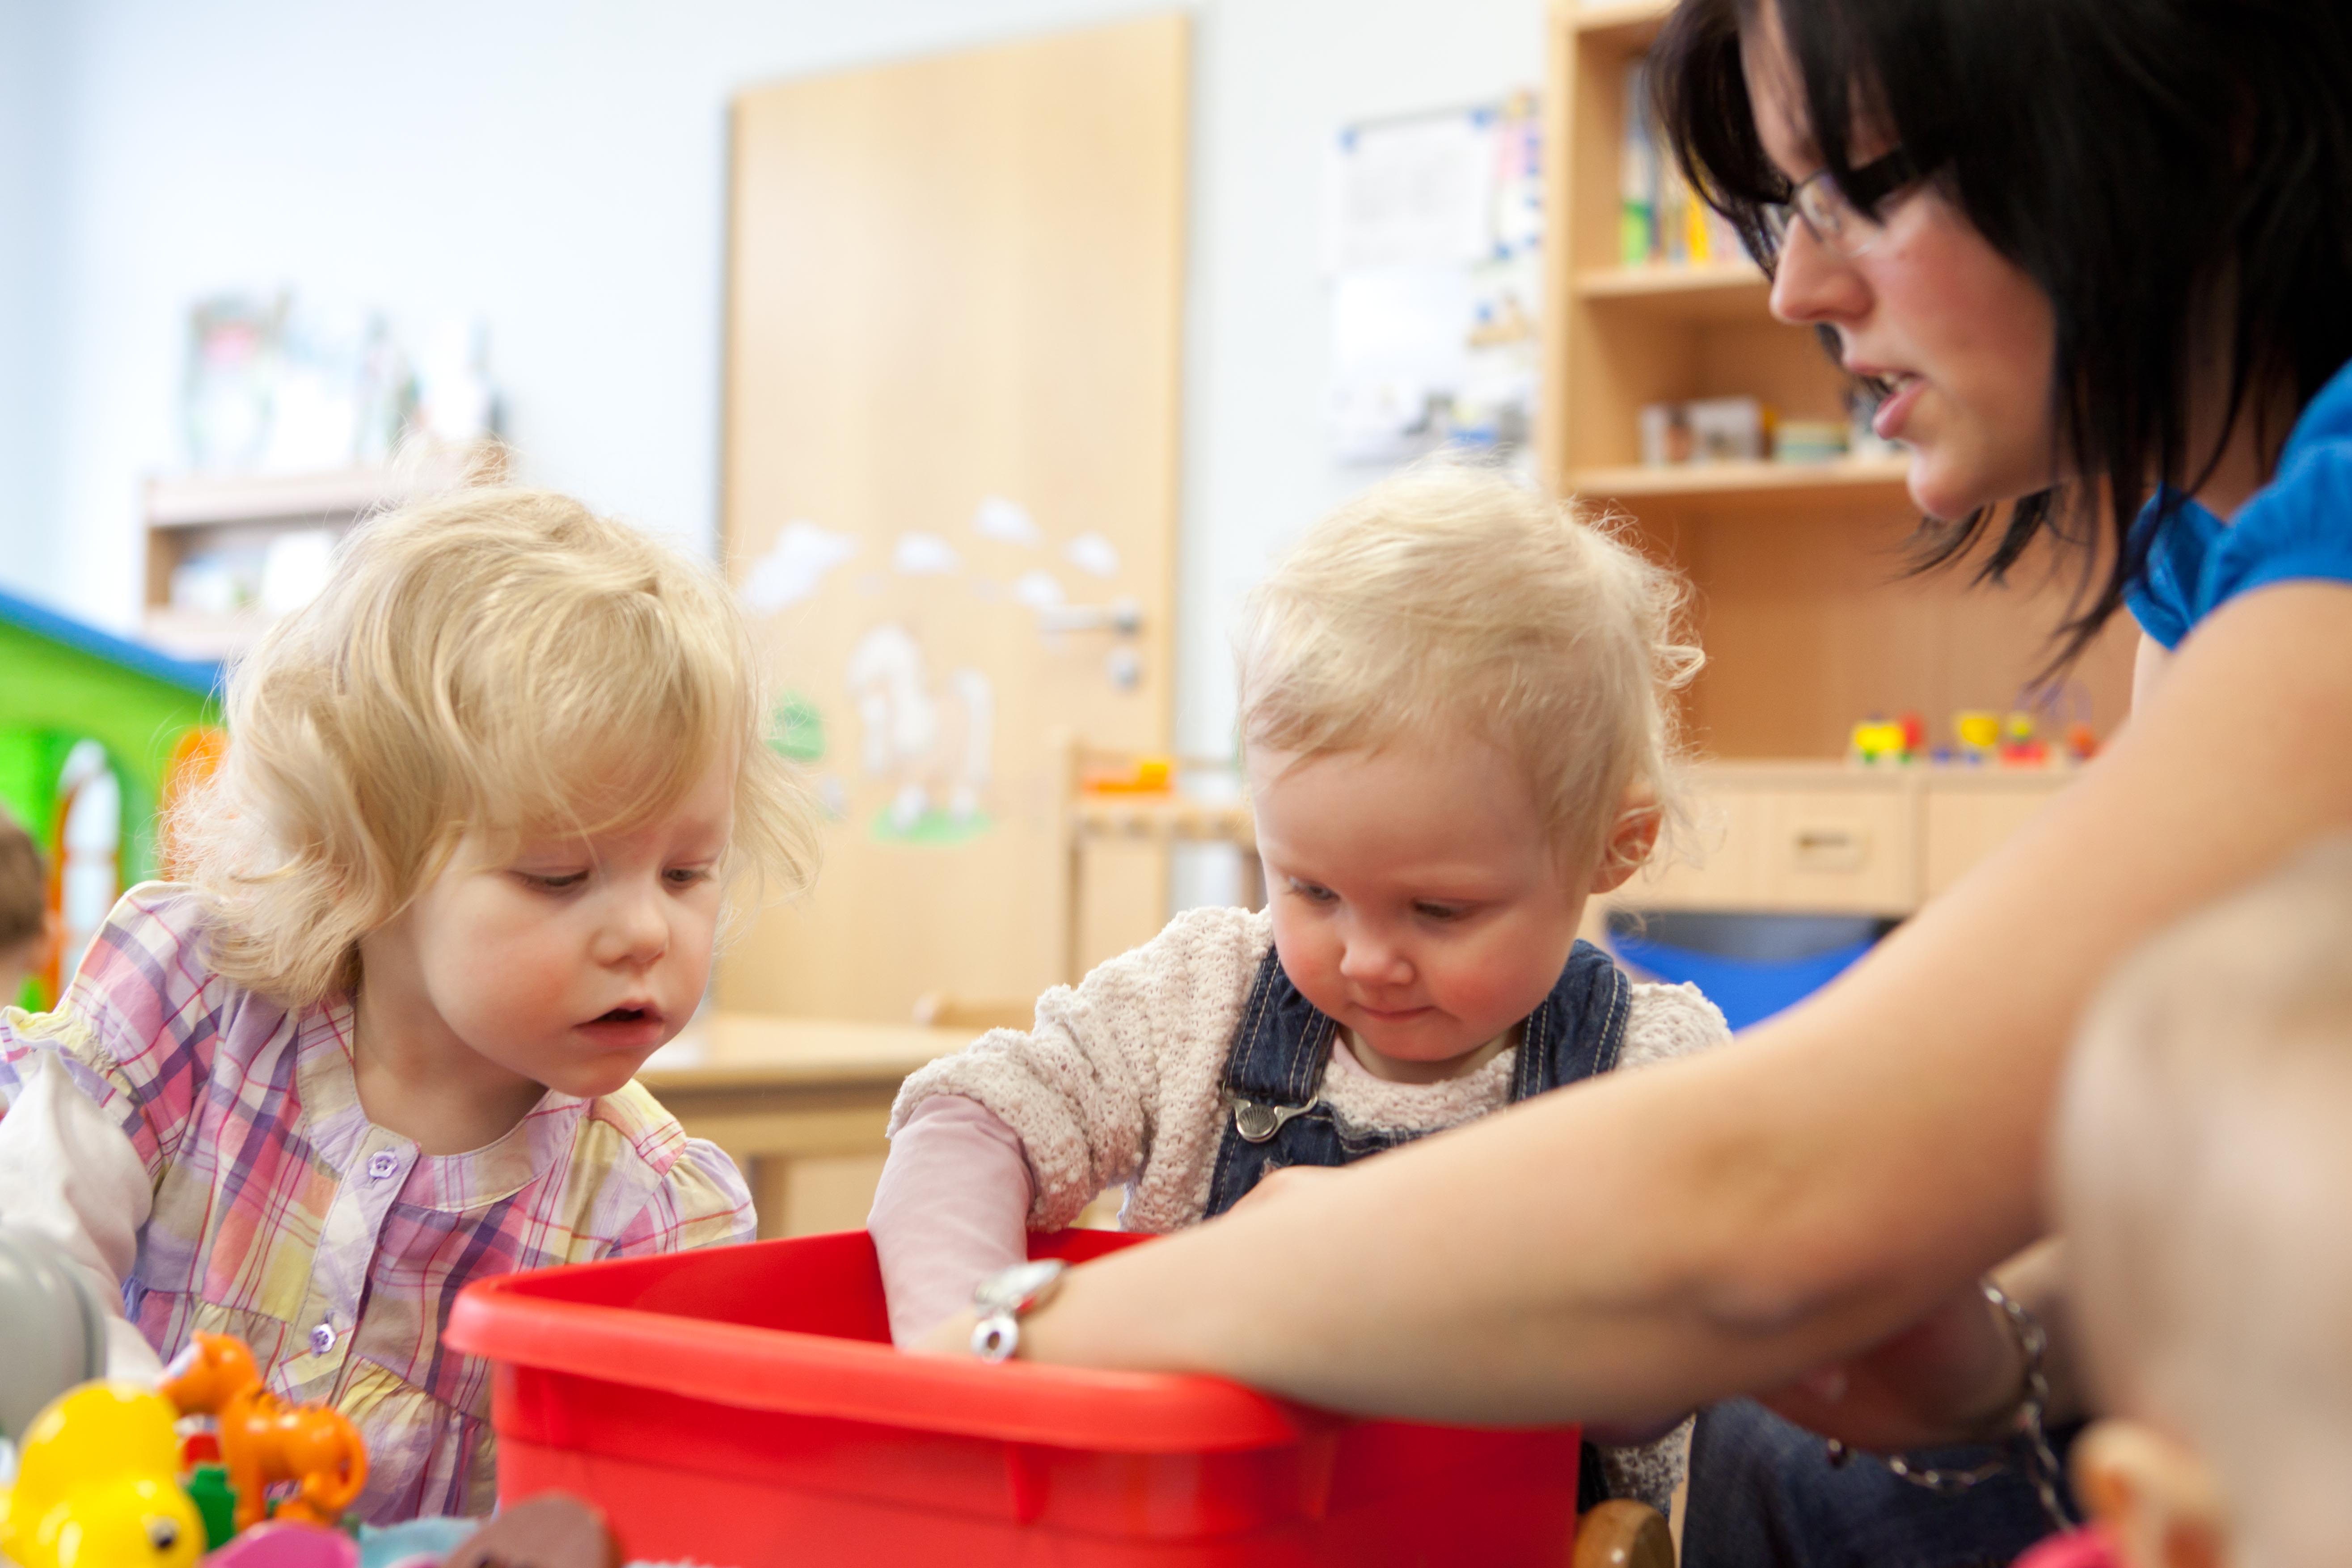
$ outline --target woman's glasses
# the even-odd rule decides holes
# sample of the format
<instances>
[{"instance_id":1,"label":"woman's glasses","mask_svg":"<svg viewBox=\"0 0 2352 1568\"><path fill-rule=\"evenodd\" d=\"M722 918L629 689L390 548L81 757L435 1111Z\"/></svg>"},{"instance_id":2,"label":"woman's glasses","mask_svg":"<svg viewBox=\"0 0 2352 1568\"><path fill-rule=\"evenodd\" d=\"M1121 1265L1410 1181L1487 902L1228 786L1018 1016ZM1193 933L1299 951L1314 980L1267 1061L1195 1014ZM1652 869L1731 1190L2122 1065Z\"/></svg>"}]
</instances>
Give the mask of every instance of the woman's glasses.
<instances>
[{"instance_id":1,"label":"woman's glasses","mask_svg":"<svg viewBox=\"0 0 2352 1568\"><path fill-rule=\"evenodd\" d=\"M1790 228L1801 220L1816 241L1849 260L1865 254L1885 232L1875 209L1891 195L1919 180L1922 172L1906 152L1899 148L1853 170L1842 184L1825 167L1795 184L1787 202L1768 205L1761 210L1777 251L1784 247Z\"/></svg>"}]
</instances>

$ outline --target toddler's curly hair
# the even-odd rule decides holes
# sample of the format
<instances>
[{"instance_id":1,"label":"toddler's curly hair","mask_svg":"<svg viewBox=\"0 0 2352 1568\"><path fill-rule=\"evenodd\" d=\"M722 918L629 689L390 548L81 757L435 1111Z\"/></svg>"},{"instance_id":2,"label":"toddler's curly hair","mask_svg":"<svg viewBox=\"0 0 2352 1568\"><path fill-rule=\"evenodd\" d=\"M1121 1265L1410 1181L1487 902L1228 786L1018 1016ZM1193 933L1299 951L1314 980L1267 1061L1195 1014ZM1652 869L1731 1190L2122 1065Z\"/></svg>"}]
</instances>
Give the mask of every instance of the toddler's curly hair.
<instances>
[{"instance_id":1,"label":"toddler's curly hair","mask_svg":"<svg viewBox=\"0 0 2352 1568\"><path fill-rule=\"evenodd\" d=\"M816 814L804 786L765 742L766 707L750 631L718 574L636 530L550 490L501 488L465 489L365 521L349 536L330 583L314 602L276 625L230 674L226 704L230 744L219 773L176 811L172 826L178 862L208 905L208 957L223 976L293 1007L359 984L359 940L399 913L472 830L497 836L622 831L669 810L715 763L735 771L730 902L740 909L739 872L751 872L764 891L798 892L815 874Z\"/></svg>"}]
</instances>

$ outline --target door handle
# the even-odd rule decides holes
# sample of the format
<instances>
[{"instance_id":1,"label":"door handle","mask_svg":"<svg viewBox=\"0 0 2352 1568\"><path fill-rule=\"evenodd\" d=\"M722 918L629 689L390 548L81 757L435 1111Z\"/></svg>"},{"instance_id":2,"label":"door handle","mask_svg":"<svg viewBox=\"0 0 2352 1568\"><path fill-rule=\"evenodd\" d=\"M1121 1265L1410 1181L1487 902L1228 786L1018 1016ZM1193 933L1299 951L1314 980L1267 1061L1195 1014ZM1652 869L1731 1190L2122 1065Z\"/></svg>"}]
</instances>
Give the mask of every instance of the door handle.
<instances>
[{"instance_id":1,"label":"door handle","mask_svg":"<svg viewBox=\"0 0 2352 1568\"><path fill-rule=\"evenodd\" d=\"M1138 637L1143 626L1142 607L1138 600L1123 596L1103 605L1075 604L1041 606L1037 611L1040 630L1051 633L1105 631L1122 637Z\"/></svg>"}]
</instances>

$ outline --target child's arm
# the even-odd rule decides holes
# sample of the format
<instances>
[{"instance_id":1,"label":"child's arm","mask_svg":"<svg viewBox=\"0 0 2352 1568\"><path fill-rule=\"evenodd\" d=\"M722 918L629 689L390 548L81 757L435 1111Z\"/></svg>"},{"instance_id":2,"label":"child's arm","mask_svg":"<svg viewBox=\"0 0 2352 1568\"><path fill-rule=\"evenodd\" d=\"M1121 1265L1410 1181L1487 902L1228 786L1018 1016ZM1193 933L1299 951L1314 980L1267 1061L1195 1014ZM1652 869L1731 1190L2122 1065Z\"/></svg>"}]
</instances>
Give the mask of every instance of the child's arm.
<instances>
[{"instance_id":1,"label":"child's arm","mask_svg":"<svg viewBox=\"0 0 2352 1568\"><path fill-rule=\"evenodd\" d=\"M1105 1188L1135 1182L1139 1193L1189 1185L1188 1174L1214 1154L1216 1071L1270 936L1264 919L1239 910L1195 910L1180 916L1150 943L1101 964L1076 988L1057 987L1042 996L1030 1031L997 1030L914 1074L901 1091L891 1121L892 1150L870 1222L898 1338L919 1334L969 1304L971 1288L990 1270L1025 1257L1025 1232L1066 1226Z\"/></svg>"},{"instance_id":2,"label":"child's arm","mask_svg":"<svg viewBox=\"0 0 2352 1568\"><path fill-rule=\"evenodd\" d=\"M1018 1134L983 1105L961 1096L944 1095L922 1100L897 1131L866 1226L875 1242L887 1299L894 1343L908 1344L969 1305L974 1287L989 1274L1026 1258L1026 1218L1036 1191Z\"/></svg>"},{"instance_id":3,"label":"child's arm","mask_svg":"<svg viewBox=\"0 0 2352 1568\"><path fill-rule=\"evenodd\" d=\"M161 1378L162 1365L152 1348L121 1313L121 1283L135 1261L139 1236L150 1215L152 1194L146 1171L131 1142L72 1081L61 1059L37 1049L14 1063L20 1088L0 1124L0 1220L58 1244L79 1268L106 1312L108 1376L152 1382Z\"/></svg>"}]
</instances>

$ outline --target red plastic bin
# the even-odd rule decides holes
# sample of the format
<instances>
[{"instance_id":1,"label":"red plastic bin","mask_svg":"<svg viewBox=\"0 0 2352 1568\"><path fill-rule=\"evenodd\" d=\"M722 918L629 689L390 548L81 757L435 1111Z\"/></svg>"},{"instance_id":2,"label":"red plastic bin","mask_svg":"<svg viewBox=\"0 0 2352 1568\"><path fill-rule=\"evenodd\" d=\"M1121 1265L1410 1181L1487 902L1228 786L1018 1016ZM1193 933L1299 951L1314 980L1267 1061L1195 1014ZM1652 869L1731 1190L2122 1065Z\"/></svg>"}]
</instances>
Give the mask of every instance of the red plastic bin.
<instances>
[{"instance_id":1,"label":"red plastic bin","mask_svg":"<svg viewBox=\"0 0 2352 1568\"><path fill-rule=\"evenodd\" d=\"M469 1286L452 1310L446 1343L492 1359L501 1499L563 1488L604 1508L631 1557L751 1568L883 1564L1296 1568L1325 1564L1561 1564L1573 1534L1578 1444L1576 1428L1501 1431L1341 1419L1213 1378L905 1356L889 1347L885 1302L870 1238L853 1232L507 1276ZM1032 1240L1036 1254L1080 1261L1146 1237L1072 1230Z\"/></svg>"}]
</instances>

